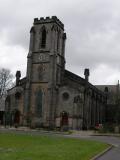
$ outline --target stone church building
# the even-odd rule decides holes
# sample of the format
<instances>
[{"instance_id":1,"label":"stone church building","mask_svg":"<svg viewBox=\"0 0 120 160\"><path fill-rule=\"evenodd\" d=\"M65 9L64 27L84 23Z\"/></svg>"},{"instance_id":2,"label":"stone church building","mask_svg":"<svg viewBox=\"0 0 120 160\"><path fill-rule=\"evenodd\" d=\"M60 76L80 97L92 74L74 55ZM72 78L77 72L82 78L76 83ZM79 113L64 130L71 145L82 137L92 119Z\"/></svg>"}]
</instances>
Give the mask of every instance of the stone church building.
<instances>
[{"instance_id":1,"label":"stone church building","mask_svg":"<svg viewBox=\"0 0 120 160\"><path fill-rule=\"evenodd\" d=\"M55 16L43 18L42 16L40 19L36 18L35 17L33 25L30 31L30 39L29 52L27 58L27 70L26 77L21 79L21 72L19 71L16 72L16 86L8 90L8 95L6 99L5 116L6 114L6 123L10 123L11 126L17 124L23 126L55 128L83 129L88 129L93 127L99 123L104 123L104 116L106 101L106 94L98 89L93 85L89 81L89 69L85 69L84 74L86 78L81 78L81 77L65 69L65 50L66 34L64 31L64 24Z\"/></svg>"}]
</instances>

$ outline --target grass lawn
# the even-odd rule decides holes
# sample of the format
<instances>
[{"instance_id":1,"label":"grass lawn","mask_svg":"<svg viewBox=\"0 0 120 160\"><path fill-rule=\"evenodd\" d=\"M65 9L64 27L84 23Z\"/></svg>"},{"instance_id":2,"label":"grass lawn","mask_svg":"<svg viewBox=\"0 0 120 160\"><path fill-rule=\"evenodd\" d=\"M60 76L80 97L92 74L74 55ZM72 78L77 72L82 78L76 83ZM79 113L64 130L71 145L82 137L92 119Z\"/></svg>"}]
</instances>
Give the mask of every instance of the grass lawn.
<instances>
[{"instance_id":1,"label":"grass lawn","mask_svg":"<svg viewBox=\"0 0 120 160\"><path fill-rule=\"evenodd\" d=\"M63 138L55 136L46 136L38 135L40 136L31 135L11 134L13 133L6 134L0 133L0 160L88 160L93 156L97 154L107 148L109 146L106 144L100 143L100 142L84 140L77 139Z\"/></svg>"}]
</instances>

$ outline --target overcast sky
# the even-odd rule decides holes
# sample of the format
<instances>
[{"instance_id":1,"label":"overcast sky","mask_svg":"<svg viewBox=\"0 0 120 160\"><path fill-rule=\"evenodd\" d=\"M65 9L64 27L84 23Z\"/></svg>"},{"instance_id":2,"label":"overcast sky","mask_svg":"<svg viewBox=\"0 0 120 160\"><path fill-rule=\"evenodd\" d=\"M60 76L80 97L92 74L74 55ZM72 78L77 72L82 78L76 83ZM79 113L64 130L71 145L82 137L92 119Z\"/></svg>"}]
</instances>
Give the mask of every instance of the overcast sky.
<instances>
[{"instance_id":1,"label":"overcast sky","mask_svg":"<svg viewBox=\"0 0 120 160\"><path fill-rule=\"evenodd\" d=\"M27 57L29 45L29 32L33 22L33 18L40 17L52 16L56 15L65 25L65 30L67 34L66 49L66 68L71 71L83 77L84 77L84 68L90 68L90 81L94 84L116 84L118 79L120 79L120 0L0 0L0 67L10 68L14 75L17 69L22 71L22 76L25 76L26 72Z\"/></svg>"}]
</instances>

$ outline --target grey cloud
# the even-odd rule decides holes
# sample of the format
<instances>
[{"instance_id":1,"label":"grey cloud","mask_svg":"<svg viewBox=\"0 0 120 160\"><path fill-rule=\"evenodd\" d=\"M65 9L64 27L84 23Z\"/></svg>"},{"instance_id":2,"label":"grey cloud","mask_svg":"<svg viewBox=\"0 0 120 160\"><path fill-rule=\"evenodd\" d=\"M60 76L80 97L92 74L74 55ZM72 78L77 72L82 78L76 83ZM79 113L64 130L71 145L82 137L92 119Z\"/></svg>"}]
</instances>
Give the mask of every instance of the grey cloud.
<instances>
[{"instance_id":1,"label":"grey cloud","mask_svg":"<svg viewBox=\"0 0 120 160\"><path fill-rule=\"evenodd\" d=\"M105 69L116 68L114 69L119 70L120 66L119 62L120 56L119 52L120 52L120 17L120 1L118 0L85 0L63 0L59 1L53 0L50 1L46 0L42 1L36 0L37 1L31 0L22 0L18 1L14 0L9 1L9 0L2 1L0 8L0 21L1 19L0 28L0 39L1 41L5 40L5 44L12 47L16 46L20 46L28 52L29 40L29 31L35 17L48 16L57 15L60 20L65 24L65 29L67 33L66 56L67 64L67 68L79 74L83 75L83 68L87 67L91 68L91 72L95 75L90 74L95 77L90 79L95 82L94 78L97 79L98 75L96 69L100 70L99 66L102 64L109 66ZM106 79L107 83L107 74L105 71ZM114 71L110 69L110 73ZM20 62L22 64L22 57ZM114 73L118 74L118 71ZM102 77L101 80L102 83Z\"/></svg>"}]
</instances>

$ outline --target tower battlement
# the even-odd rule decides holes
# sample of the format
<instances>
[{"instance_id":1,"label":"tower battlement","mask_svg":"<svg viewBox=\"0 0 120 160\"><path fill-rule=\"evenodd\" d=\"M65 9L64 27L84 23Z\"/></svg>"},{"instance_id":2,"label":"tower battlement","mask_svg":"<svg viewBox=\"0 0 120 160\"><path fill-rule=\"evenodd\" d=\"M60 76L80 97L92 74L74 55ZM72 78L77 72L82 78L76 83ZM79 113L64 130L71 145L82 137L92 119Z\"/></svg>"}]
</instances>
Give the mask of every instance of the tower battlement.
<instances>
[{"instance_id":1,"label":"tower battlement","mask_svg":"<svg viewBox=\"0 0 120 160\"><path fill-rule=\"evenodd\" d=\"M54 23L54 22L58 24L63 30L64 28L64 24L55 16L51 16L53 17L47 17L43 18L45 17L40 17L40 19L36 18L34 18L34 25L46 23Z\"/></svg>"}]
</instances>

